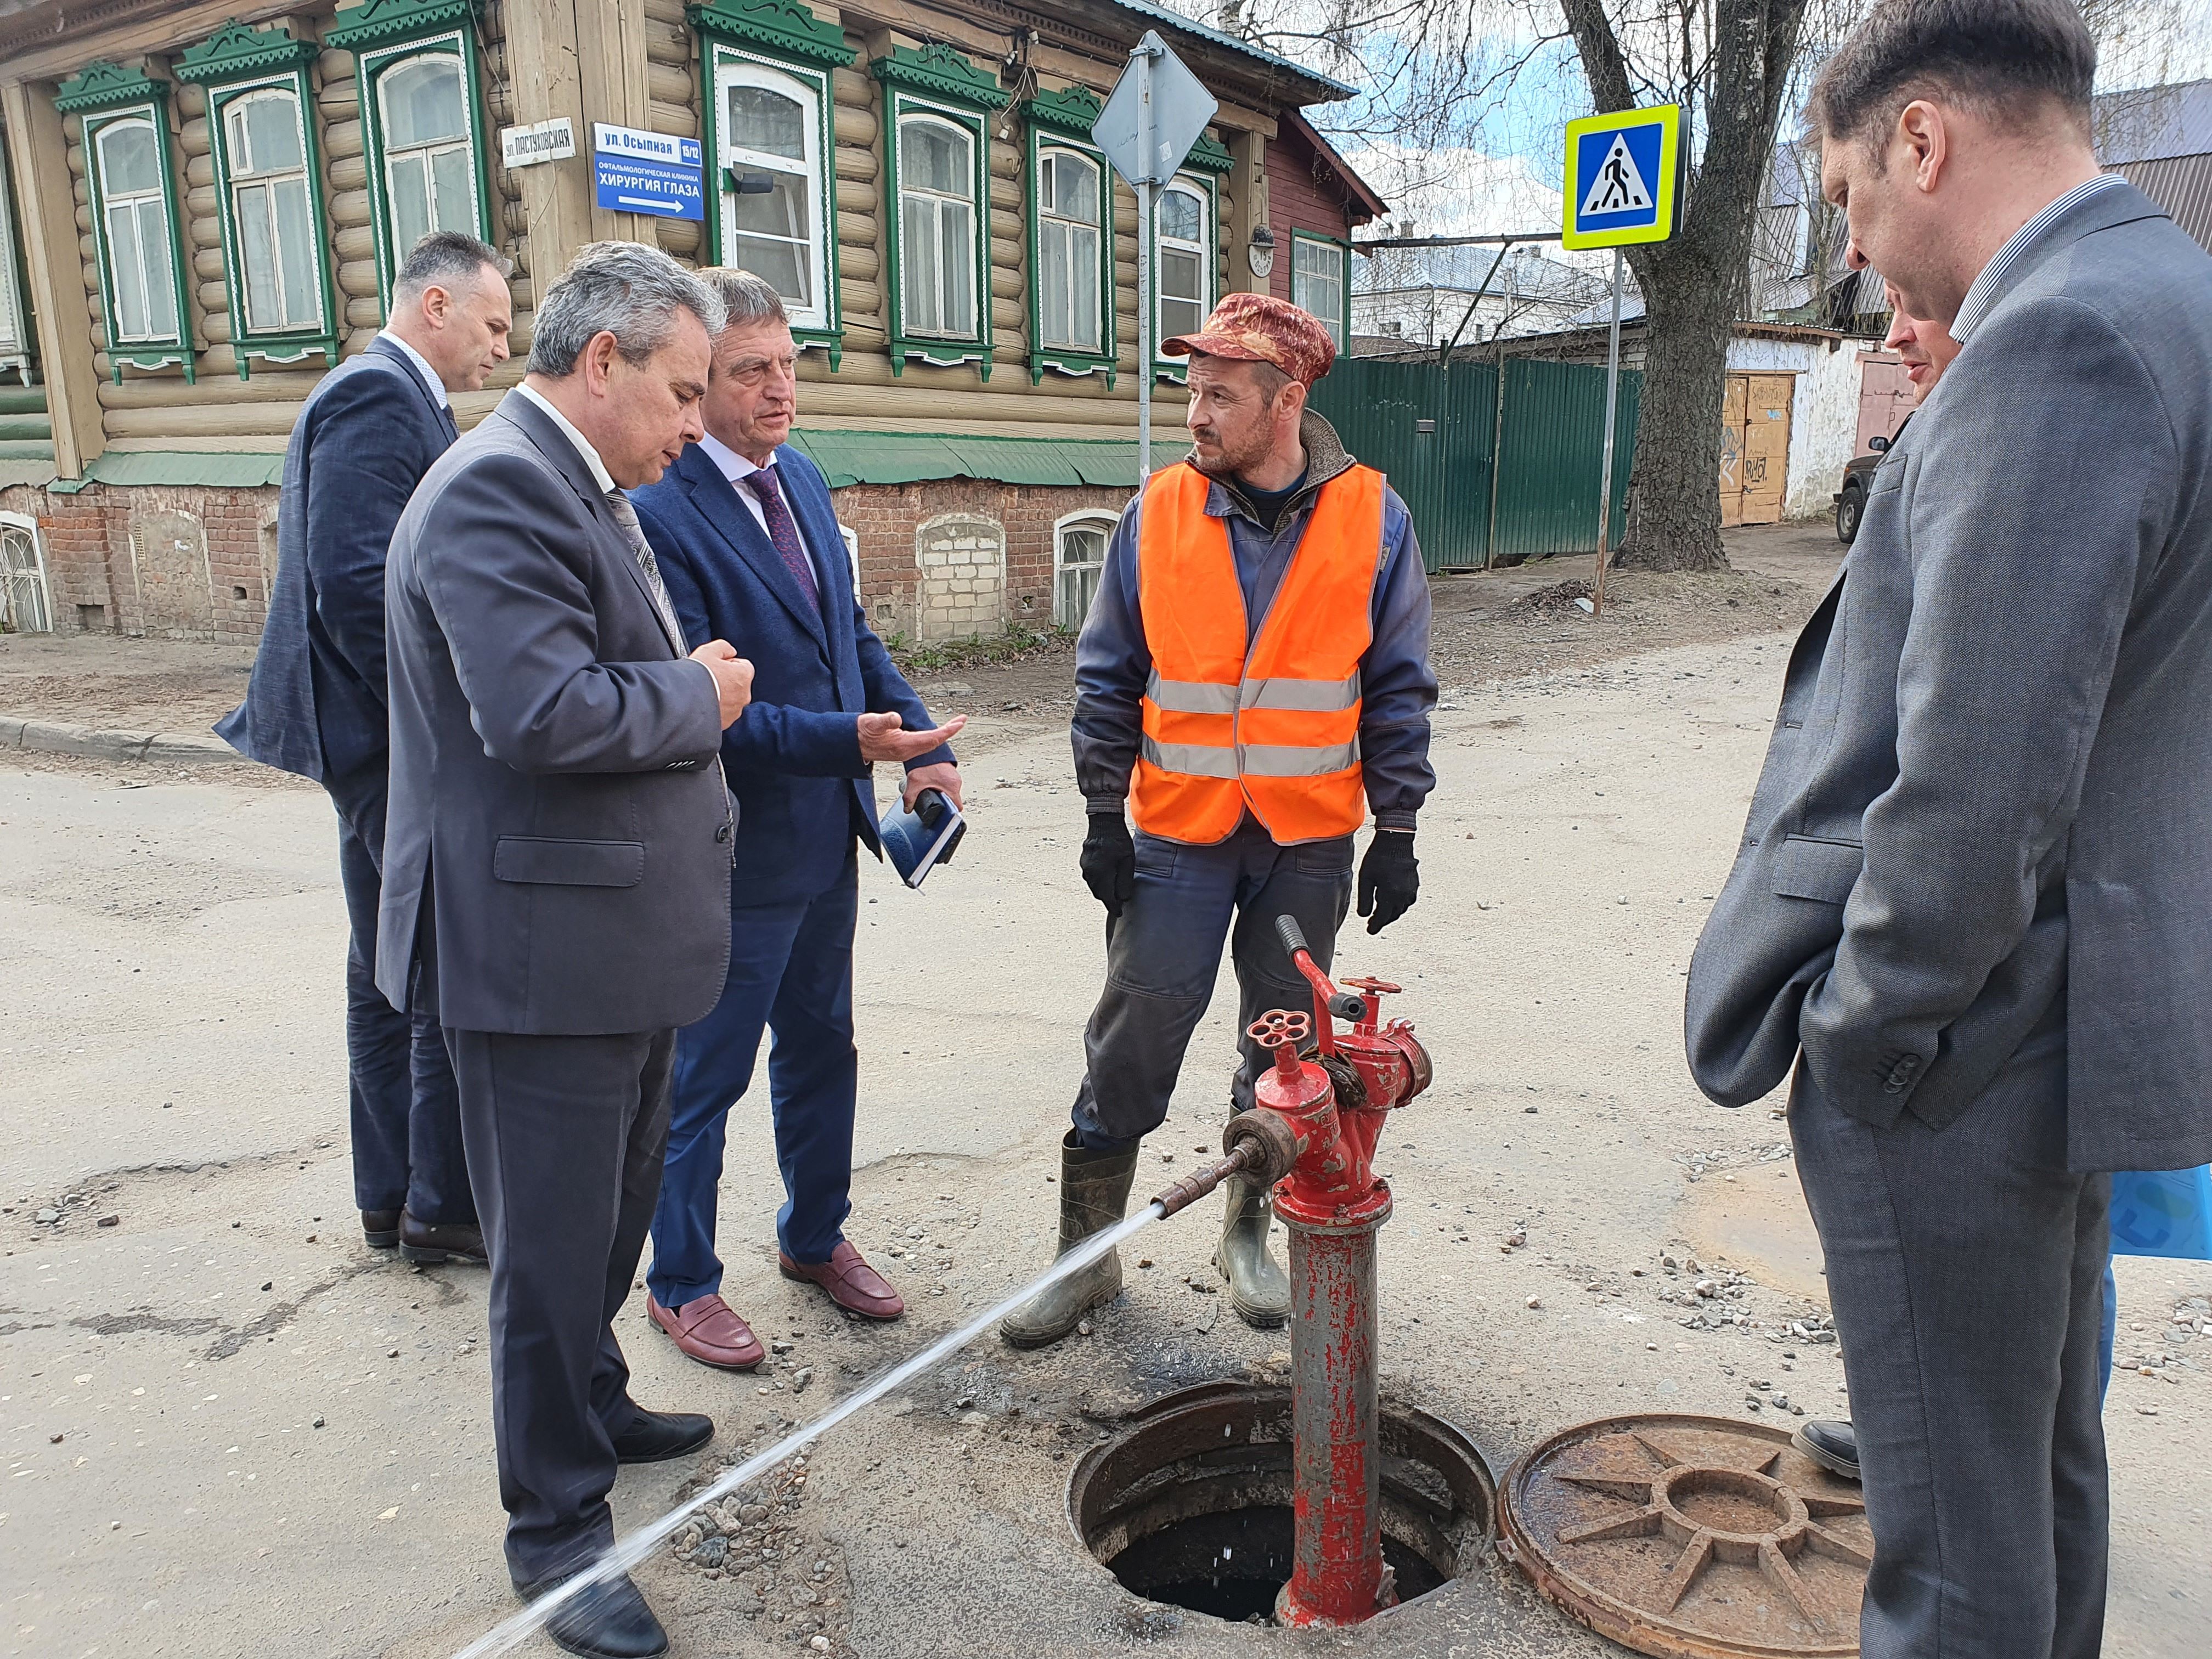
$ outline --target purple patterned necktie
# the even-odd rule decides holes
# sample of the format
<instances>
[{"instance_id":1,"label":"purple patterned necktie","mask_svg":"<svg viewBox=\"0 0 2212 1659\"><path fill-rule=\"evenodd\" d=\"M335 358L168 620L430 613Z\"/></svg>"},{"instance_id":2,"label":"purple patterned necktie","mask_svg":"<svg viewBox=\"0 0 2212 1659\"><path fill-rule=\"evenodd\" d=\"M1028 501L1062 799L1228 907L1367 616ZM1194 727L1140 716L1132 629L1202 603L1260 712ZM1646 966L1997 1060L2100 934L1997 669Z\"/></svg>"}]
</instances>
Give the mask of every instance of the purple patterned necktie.
<instances>
[{"instance_id":1,"label":"purple patterned necktie","mask_svg":"<svg viewBox=\"0 0 2212 1659\"><path fill-rule=\"evenodd\" d=\"M797 526L778 487L776 467L773 463L746 476L744 481L761 504L769 538L785 566L817 614L822 610L817 584Z\"/></svg>"}]
</instances>

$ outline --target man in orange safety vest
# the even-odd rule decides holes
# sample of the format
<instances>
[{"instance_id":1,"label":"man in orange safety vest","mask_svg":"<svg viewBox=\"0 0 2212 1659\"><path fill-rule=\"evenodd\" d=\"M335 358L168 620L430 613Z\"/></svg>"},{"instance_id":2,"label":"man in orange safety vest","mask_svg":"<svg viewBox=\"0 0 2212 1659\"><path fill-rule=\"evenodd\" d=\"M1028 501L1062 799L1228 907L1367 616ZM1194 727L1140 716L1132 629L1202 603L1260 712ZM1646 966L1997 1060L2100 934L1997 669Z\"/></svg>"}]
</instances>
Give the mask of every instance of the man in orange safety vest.
<instances>
[{"instance_id":1,"label":"man in orange safety vest","mask_svg":"<svg viewBox=\"0 0 2212 1659\"><path fill-rule=\"evenodd\" d=\"M1352 899L1353 837L1372 809L1375 831L1359 872L1359 911L1374 933L1407 911L1418 894L1414 818L1435 781L1427 754L1437 683L1428 664L1430 592L1407 509L1377 471L1358 465L1306 398L1336 355L1328 331L1308 313L1263 295L1226 298L1197 333L1166 340L1163 351L1189 357L1191 456L1157 474L1121 518L1079 646L1073 751L1090 819L1080 868L1107 913L1107 981L1085 1035L1087 1067L1063 1144L1058 1248L1062 1254L1122 1218L1142 1137L1164 1121L1191 1036L1212 997L1226 940L1240 985L1239 1030L1271 1007L1310 1007L1311 996L1277 939L1277 918L1294 917L1324 968ZM1259 1329L1287 1322L1290 1286L1267 1248L1271 1214L1263 1188L1232 1179L1216 1263L1238 1316ZM1119 1257L1111 1253L1027 1302L1001 1323L1001 1336L1018 1347L1052 1343L1121 1289ZM1230 1109L1247 1107L1266 1054L1245 1041Z\"/></svg>"}]
</instances>

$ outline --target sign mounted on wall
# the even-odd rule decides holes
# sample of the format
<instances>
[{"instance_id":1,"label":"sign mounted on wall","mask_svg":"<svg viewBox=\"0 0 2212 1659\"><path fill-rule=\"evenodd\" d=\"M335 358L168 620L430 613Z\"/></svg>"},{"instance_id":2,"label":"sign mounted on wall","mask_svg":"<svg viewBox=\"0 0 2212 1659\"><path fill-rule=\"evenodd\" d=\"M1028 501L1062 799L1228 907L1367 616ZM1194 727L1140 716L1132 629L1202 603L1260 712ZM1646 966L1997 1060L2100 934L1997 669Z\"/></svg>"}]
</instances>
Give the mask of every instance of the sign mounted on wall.
<instances>
[{"instance_id":1,"label":"sign mounted on wall","mask_svg":"<svg viewBox=\"0 0 2212 1659\"><path fill-rule=\"evenodd\" d=\"M1677 228L1680 107L1669 105L1589 117L1570 122L1566 126L1563 246L1569 250L1613 247L1668 240Z\"/></svg>"},{"instance_id":2,"label":"sign mounted on wall","mask_svg":"<svg viewBox=\"0 0 2212 1659\"><path fill-rule=\"evenodd\" d=\"M503 166L510 170L574 156L575 148L573 124L568 117L558 117L531 125L503 127L500 133Z\"/></svg>"},{"instance_id":3,"label":"sign mounted on wall","mask_svg":"<svg viewBox=\"0 0 2212 1659\"><path fill-rule=\"evenodd\" d=\"M593 160L597 206L613 210L696 220L704 217L702 149L699 141L601 123L593 124Z\"/></svg>"}]
</instances>

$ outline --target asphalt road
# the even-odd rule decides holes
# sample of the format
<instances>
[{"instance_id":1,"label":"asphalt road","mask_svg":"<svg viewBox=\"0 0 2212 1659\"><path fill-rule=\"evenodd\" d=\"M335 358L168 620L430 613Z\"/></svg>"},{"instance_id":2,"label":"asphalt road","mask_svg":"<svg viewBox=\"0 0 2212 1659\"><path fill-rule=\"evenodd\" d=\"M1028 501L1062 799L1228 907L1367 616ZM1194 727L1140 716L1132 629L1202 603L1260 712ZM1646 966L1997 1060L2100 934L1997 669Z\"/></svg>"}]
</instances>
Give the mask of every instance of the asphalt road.
<instances>
[{"instance_id":1,"label":"asphalt road","mask_svg":"<svg viewBox=\"0 0 2212 1659\"><path fill-rule=\"evenodd\" d=\"M7 1149L0 1198L0 1653L27 1656L449 1655L513 1608L498 1553L480 1272L413 1270L363 1248L350 1206L342 1036L343 926L327 803L312 788L50 760L0 767L0 1141ZM1770 1342L1777 1321L1820 1308L1819 1255L1770 1109L1723 1112L1698 1097L1680 1060L1680 974L1741 827L1787 645L1780 635L1688 647L1449 695L1438 722L1439 795L1423 822L1423 902L1379 941L1347 930L1340 966L1395 978L1437 1060L1437 1085L1384 1136L1399 1209L1381 1242L1386 1388L1464 1426L1503 1468L1543 1435L1581 1419L1656 1408L1741 1415L1753 1379L1826 1414L1847 1411L1832 1347ZM721 1220L732 1303L792 1352L758 1378L690 1367L629 1308L621 1327L646 1403L714 1412L723 1431L706 1460L625 1472L617 1499L625 1525L657 1513L683 1486L1016 1285L1047 1254L1055 1153L1103 957L1099 916L1073 869L1083 817L1059 733L1007 732L970 767L975 825L957 862L917 895L866 869L858 998L864 1077L854 1238L906 1289L915 1310L900 1328L851 1329L774 1272L766 1111L750 1103L734 1118ZM692 1659L823 1650L867 1656L1280 1653L1282 1634L1145 1607L1080 1549L1062 1513L1067 1468L1116 1413L1172 1387L1266 1368L1284 1339L1244 1330L1206 1293L1212 1203L1146 1233L1123 1301L1057 1352L1019 1356L990 1343L833 1439L779 1484L769 1560L719 1577L664 1554L641 1575ZM2122 1375L2109 1407L2116 1513L2109 1653L2163 1659L2212 1652L2204 1520L2212 1503L2203 1338L2162 1376ZM1581 1656L1608 1652L1492 1562L1385 1621L1301 1652ZM1202 1027L1170 1126L1147 1149L1140 1191L1184 1174L1217 1133L1230 1055L1227 997ZM2212 1291L2212 1265L2123 1261L2123 1350L2151 1344L2177 1299ZM1759 1328L1684 1329L1662 1253L1748 1275L1735 1309Z\"/></svg>"}]
</instances>

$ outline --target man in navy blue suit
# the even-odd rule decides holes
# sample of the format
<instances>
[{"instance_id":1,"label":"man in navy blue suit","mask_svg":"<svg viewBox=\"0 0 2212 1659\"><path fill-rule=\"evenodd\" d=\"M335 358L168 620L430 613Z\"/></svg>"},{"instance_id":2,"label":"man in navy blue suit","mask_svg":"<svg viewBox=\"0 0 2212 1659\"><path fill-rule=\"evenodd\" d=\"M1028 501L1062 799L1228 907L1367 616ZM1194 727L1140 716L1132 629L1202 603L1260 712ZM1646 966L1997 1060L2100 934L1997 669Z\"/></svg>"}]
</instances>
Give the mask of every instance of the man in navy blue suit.
<instances>
[{"instance_id":1,"label":"man in navy blue suit","mask_svg":"<svg viewBox=\"0 0 2212 1659\"><path fill-rule=\"evenodd\" d=\"M714 1012L678 1033L665 1175L653 1224L648 1313L688 1356L714 1367L750 1370L764 1357L753 1332L724 1300L714 1233L727 1113L749 1087L764 1028L774 1033L769 1079L775 1139L787 1196L777 1220L781 1272L818 1286L850 1316L883 1320L902 1314L904 1302L845 1239L857 1084L851 988L859 842L880 855L871 767L879 760L905 763L907 802L931 787L959 801L960 778L948 743L965 717L937 728L861 613L825 480L811 461L786 443L796 411L796 351L782 304L771 284L744 270L702 270L728 309L702 409L706 435L635 503L690 645L723 638L738 645L755 665L751 706L723 736L724 765L740 809L731 890L732 945L726 988Z\"/></svg>"},{"instance_id":2,"label":"man in navy blue suit","mask_svg":"<svg viewBox=\"0 0 2212 1659\"><path fill-rule=\"evenodd\" d=\"M245 757L322 782L338 811L340 871L351 927L347 971L350 1126L356 1198L367 1243L421 1262L485 1259L463 1152L456 1083L435 1018L397 1012L373 982L388 784L385 567L391 535L418 482L458 435L448 394L479 389L508 355L510 262L473 236L438 231L420 240L395 274L389 321L365 350L325 374L303 406L289 441L279 510L277 574L246 701L214 729Z\"/></svg>"}]
</instances>

